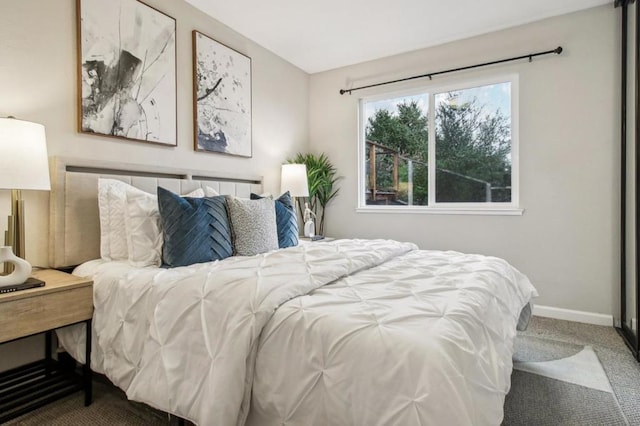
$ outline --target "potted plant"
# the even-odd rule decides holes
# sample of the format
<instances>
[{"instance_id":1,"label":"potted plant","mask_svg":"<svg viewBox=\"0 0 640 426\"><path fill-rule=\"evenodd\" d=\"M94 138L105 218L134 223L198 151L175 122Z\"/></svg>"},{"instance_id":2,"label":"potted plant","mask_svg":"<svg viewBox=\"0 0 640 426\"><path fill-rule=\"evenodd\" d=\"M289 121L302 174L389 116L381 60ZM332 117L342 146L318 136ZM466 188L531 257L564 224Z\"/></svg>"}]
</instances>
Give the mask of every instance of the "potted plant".
<instances>
[{"instance_id":1,"label":"potted plant","mask_svg":"<svg viewBox=\"0 0 640 426\"><path fill-rule=\"evenodd\" d=\"M298 153L294 158L286 160L290 163L306 165L309 190L309 195L308 200L310 208L319 220L316 232L320 235L324 235L325 213L326 207L331 200L337 196L339 189L335 187L339 177L336 176L337 170L335 167L324 153L319 155ZM302 205L298 205L302 217Z\"/></svg>"}]
</instances>

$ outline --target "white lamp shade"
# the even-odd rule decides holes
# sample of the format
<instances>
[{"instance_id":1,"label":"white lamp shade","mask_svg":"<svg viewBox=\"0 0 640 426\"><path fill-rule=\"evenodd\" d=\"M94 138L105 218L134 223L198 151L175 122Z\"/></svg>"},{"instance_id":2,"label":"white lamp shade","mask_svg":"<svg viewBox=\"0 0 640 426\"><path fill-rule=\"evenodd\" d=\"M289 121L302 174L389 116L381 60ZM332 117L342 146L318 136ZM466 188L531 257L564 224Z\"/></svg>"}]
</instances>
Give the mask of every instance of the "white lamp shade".
<instances>
[{"instance_id":1,"label":"white lamp shade","mask_svg":"<svg viewBox=\"0 0 640 426\"><path fill-rule=\"evenodd\" d=\"M281 192L283 193L287 191L294 197L305 197L309 196L306 164L286 164L282 165L281 182Z\"/></svg>"},{"instance_id":2,"label":"white lamp shade","mask_svg":"<svg viewBox=\"0 0 640 426\"><path fill-rule=\"evenodd\" d=\"M39 190L50 190L50 184L48 158L44 125L11 118L0 118L0 189Z\"/></svg>"}]
</instances>

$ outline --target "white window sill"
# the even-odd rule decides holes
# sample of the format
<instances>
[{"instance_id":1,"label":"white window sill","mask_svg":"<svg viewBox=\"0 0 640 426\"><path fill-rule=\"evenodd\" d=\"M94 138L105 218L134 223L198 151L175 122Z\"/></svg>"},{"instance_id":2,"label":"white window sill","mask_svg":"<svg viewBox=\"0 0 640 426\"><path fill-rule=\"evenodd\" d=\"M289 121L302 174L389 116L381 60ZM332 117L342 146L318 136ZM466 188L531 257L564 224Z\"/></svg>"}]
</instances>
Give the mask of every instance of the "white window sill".
<instances>
[{"instance_id":1,"label":"white window sill","mask_svg":"<svg viewBox=\"0 0 640 426\"><path fill-rule=\"evenodd\" d=\"M365 207L360 207L356 209L356 213L378 213L386 214L391 213L395 214L399 213L406 214L424 214L447 215L492 215L519 216L523 215L524 209L509 207L495 207L491 208L487 207L416 207L388 206L369 206Z\"/></svg>"}]
</instances>

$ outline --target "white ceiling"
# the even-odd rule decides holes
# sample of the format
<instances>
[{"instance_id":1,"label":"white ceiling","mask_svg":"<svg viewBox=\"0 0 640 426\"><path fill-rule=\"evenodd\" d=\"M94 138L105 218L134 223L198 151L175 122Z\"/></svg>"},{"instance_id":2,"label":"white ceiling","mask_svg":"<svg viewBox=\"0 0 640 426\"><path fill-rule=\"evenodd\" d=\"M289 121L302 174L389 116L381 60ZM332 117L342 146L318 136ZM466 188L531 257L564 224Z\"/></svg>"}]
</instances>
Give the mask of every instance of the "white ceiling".
<instances>
[{"instance_id":1,"label":"white ceiling","mask_svg":"<svg viewBox=\"0 0 640 426\"><path fill-rule=\"evenodd\" d=\"M314 73L440 44L608 3L613 7L613 0L385 0L185 0L245 36L309 73Z\"/></svg>"}]
</instances>

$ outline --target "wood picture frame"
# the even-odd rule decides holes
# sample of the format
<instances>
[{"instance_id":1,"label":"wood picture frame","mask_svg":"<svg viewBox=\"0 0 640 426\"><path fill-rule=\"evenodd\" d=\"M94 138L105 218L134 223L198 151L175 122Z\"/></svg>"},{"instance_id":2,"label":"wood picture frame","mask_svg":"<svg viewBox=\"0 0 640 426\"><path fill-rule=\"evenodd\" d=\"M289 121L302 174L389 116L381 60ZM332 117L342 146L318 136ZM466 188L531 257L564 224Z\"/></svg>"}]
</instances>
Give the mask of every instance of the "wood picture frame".
<instances>
[{"instance_id":1,"label":"wood picture frame","mask_svg":"<svg viewBox=\"0 0 640 426\"><path fill-rule=\"evenodd\" d=\"M252 119L251 58L213 39L194 29L192 33L193 49L193 93L194 115L194 150L202 152L213 152L245 157L252 157Z\"/></svg>"},{"instance_id":2,"label":"wood picture frame","mask_svg":"<svg viewBox=\"0 0 640 426\"><path fill-rule=\"evenodd\" d=\"M78 95L78 130L83 133L152 143L177 147L177 94L176 19L138 0L76 0L77 17Z\"/></svg>"}]
</instances>

